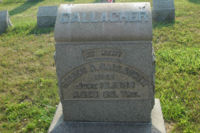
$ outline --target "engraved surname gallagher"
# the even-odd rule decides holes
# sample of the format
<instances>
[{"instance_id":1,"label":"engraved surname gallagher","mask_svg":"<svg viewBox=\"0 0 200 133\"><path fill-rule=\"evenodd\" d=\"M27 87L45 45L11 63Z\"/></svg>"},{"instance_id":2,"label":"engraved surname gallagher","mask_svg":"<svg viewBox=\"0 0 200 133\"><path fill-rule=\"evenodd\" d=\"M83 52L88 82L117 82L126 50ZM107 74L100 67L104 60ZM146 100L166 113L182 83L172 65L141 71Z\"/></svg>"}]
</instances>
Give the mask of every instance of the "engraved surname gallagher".
<instances>
[{"instance_id":1,"label":"engraved surname gallagher","mask_svg":"<svg viewBox=\"0 0 200 133\"><path fill-rule=\"evenodd\" d=\"M61 14L60 18L60 22L64 24L65 23L72 23L76 22L81 23L89 23L106 22L139 22L143 21L145 22L149 20L149 16L148 16L147 12L143 11L138 11L136 12L100 12L102 13L96 12L74 12L72 13L68 12Z\"/></svg>"}]
</instances>

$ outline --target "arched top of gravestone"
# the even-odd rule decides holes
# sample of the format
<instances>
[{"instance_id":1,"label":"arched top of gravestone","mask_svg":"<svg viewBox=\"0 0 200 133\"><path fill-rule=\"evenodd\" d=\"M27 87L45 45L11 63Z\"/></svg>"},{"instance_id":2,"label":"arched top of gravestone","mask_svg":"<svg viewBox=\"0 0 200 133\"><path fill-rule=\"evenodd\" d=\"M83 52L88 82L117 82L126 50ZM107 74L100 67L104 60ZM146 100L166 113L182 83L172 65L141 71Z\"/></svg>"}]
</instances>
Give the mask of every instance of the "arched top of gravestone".
<instances>
[{"instance_id":1,"label":"arched top of gravestone","mask_svg":"<svg viewBox=\"0 0 200 133\"><path fill-rule=\"evenodd\" d=\"M57 8L59 7L55 6L43 6L39 7L37 16L56 16L57 14Z\"/></svg>"},{"instance_id":2,"label":"arched top of gravestone","mask_svg":"<svg viewBox=\"0 0 200 133\"><path fill-rule=\"evenodd\" d=\"M170 9L174 9L174 0L153 0L153 9L156 10L161 10Z\"/></svg>"},{"instance_id":3,"label":"arched top of gravestone","mask_svg":"<svg viewBox=\"0 0 200 133\"><path fill-rule=\"evenodd\" d=\"M64 4L59 6L57 17L55 28L55 38L56 42L78 42L101 41L152 41L152 17L150 3L147 2L137 3L117 3L107 4L103 3L91 4Z\"/></svg>"}]
</instances>

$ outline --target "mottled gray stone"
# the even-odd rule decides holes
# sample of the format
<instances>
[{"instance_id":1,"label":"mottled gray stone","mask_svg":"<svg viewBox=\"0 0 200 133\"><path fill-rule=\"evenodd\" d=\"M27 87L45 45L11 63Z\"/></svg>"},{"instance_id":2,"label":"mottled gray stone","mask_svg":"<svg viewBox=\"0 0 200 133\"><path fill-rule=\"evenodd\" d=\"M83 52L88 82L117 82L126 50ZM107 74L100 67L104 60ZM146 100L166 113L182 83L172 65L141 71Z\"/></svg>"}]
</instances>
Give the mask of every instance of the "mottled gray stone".
<instances>
[{"instance_id":1,"label":"mottled gray stone","mask_svg":"<svg viewBox=\"0 0 200 133\"><path fill-rule=\"evenodd\" d=\"M167 9L163 10L153 10L153 20L156 22L174 22L175 18L175 9L172 9L168 10L170 9Z\"/></svg>"},{"instance_id":2,"label":"mottled gray stone","mask_svg":"<svg viewBox=\"0 0 200 133\"><path fill-rule=\"evenodd\" d=\"M152 133L166 133L164 121L163 117L162 110L160 103L160 100L159 99L155 99L155 104L153 109L151 113L152 130Z\"/></svg>"},{"instance_id":3,"label":"mottled gray stone","mask_svg":"<svg viewBox=\"0 0 200 133\"><path fill-rule=\"evenodd\" d=\"M174 0L153 0L153 20L156 22L173 22L175 19L175 13Z\"/></svg>"},{"instance_id":4,"label":"mottled gray stone","mask_svg":"<svg viewBox=\"0 0 200 133\"><path fill-rule=\"evenodd\" d=\"M0 11L0 34L4 33L8 27L12 25L10 21L8 11L7 10L5 11Z\"/></svg>"},{"instance_id":5,"label":"mottled gray stone","mask_svg":"<svg viewBox=\"0 0 200 133\"><path fill-rule=\"evenodd\" d=\"M57 6L42 6L44 7L39 7L37 15L37 23L38 27L53 27L55 24L57 13Z\"/></svg>"},{"instance_id":6,"label":"mottled gray stone","mask_svg":"<svg viewBox=\"0 0 200 133\"><path fill-rule=\"evenodd\" d=\"M154 65L152 45L152 20L150 3L143 3L127 3L105 4L87 4L61 5L58 11L58 15L55 28L56 52L55 60L60 92L60 96L63 107L64 121L80 121L113 122L151 122L151 113L154 103Z\"/></svg>"},{"instance_id":7,"label":"mottled gray stone","mask_svg":"<svg viewBox=\"0 0 200 133\"><path fill-rule=\"evenodd\" d=\"M152 122L148 123L136 123L116 122L65 122L63 118L62 107L61 102L59 105L56 112L53 120L50 127L48 132L51 133L166 133L164 125L164 122L160 104L160 101L157 99L155 99L155 104L153 109L151 115Z\"/></svg>"},{"instance_id":8,"label":"mottled gray stone","mask_svg":"<svg viewBox=\"0 0 200 133\"><path fill-rule=\"evenodd\" d=\"M134 121L143 122L150 121L150 114L153 104L153 87L152 85L153 81L152 76L154 72L152 61L152 46L150 42L104 42L94 43L90 42L83 45L81 45L78 43L72 43L67 45L61 44L56 44L56 61L57 73L61 90L61 94L65 118L69 121L73 120L92 121ZM81 77L75 81L70 82L71 86L68 88L64 87L65 81L66 83L71 74L65 77L66 73L74 72L82 69L83 68L90 69L89 66L93 65L98 68L102 63L108 66L113 65L119 66L123 69L130 68L127 66L131 66L130 69L137 68L142 77L146 77L145 80L149 81L147 86L143 87L136 81L129 76L123 74L119 74L113 70L104 73L106 74L110 74L114 73L115 79L113 80L105 80L104 82L100 81L102 83L109 81L112 82L126 82L127 80L134 81L136 86L135 91L137 91L141 97L137 98L128 98L124 97L114 98L109 98L107 99L102 97L98 98L82 98L79 100L73 100L71 91L78 84L80 84L80 81L88 83L93 83L97 82L96 79L90 79L95 75L103 75L104 71L103 70L93 74L88 75L86 74ZM101 59L99 58L85 59L83 52L89 50L98 50L116 52L115 49L119 49L123 55L121 59L117 58L111 58L105 57ZM101 91L106 91L107 86ZM115 89L110 89L111 92ZM77 67L81 65L82 67ZM74 70L72 71L72 67ZM120 93L119 91L116 93Z\"/></svg>"},{"instance_id":9,"label":"mottled gray stone","mask_svg":"<svg viewBox=\"0 0 200 133\"><path fill-rule=\"evenodd\" d=\"M58 17L56 22L55 35L56 42L69 42L104 41L152 41L152 23L151 18L152 20L151 12L150 3L144 3L114 3L106 4L108 3L88 4L61 5L58 12Z\"/></svg>"}]
</instances>

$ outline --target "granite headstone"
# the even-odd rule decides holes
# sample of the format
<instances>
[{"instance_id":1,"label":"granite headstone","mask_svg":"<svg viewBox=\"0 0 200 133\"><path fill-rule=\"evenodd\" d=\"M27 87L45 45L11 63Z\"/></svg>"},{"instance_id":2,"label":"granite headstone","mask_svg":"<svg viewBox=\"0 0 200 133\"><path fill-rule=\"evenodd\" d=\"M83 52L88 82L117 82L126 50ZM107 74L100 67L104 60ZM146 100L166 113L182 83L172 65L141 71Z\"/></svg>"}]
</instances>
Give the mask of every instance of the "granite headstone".
<instances>
[{"instance_id":1,"label":"granite headstone","mask_svg":"<svg viewBox=\"0 0 200 133\"><path fill-rule=\"evenodd\" d=\"M53 27L55 24L57 13L57 6L41 6L43 7L39 7L37 15L37 23L38 27Z\"/></svg>"},{"instance_id":2,"label":"granite headstone","mask_svg":"<svg viewBox=\"0 0 200 133\"><path fill-rule=\"evenodd\" d=\"M55 27L56 54L55 55L56 68L60 93L60 97L62 106L60 105L57 112L61 111L60 118L53 121L54 125L48 132L61 132L74 133L79 131L68 131L67 129L75 127L82 127L90 128L88 133L93 132L94 126L111 127L127 127L131 126L136 127L125 133L139 131L138 127L141 128L140 132L151 132L152 125L151 120L152 115L151 112L154 106L154 76L155 68L152 45L152 20L150 3L127 3L105 4L87 4L61 5L58 10L58 14ZM115 130L112 132L121 133L124 130ZM79 133L86 133L85 128L84 130ZM92 129L90 124L94 124ZM110 132L106 129L106 133Z\"/></svg>"},{"instance_id":3,"label":"granite headstone","mask_svg":"<svg viewBox=\"0 0 200 133\"><path fill-rule=\"evenodd\" d=\"M153 0L153 21L158 22L174 22L175 18L175 13L174 0Z\"/></svg>"},{"instance_id":4,"label":"granite headstone","mask_svg":"<svg viewBox=\"0 0 200 133\"><path fill-rule=\"evenodd\" d=\"M8 27L12 25L9 18L9 14L7 10L3 11L0 11L0 34L4 33Z\"/></svg>"}]
</instances>

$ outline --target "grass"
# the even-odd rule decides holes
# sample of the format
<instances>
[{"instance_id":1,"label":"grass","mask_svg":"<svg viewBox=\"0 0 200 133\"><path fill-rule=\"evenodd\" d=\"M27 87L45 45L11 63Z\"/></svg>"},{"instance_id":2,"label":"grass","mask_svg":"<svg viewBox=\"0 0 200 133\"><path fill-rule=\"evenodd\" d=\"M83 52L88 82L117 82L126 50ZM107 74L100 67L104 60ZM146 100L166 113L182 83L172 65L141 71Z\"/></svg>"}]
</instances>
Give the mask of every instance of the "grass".
<instances>
[{"instance_id":1,"label":"grass","mask_svg":"<svg viewBox=\"0 0 200 133\"><path fill-rule=\"evenodd\" d=\"M0 3L0 10L9 10L12 22L14 26L8 30L5 34L0 35L0 133L25 132L33 132L37 133L42 132L47 132L49 126L51 122L59 100L57 82L54 62L53 57L55 49L54 46L53 28L48 28L40 29L36 27L36 16L38 7L46 5L58 5L61 3L91 3L96 1L90 0L48 0L29 2L26 0L3 0L3 3ZM176 20L174 24L154 24L153 30L154 34L153 39L153 43L156 55L156 97L160 98L165 121L174 126L171 132L178 133L195 133L200 132L200 45L200 4L199 0L175 0L176 14ZM132 0L119 0L117 2L129 2ZM149 1L147 0L136 0L139 1Z\"/></svg>"}]
</instances>

